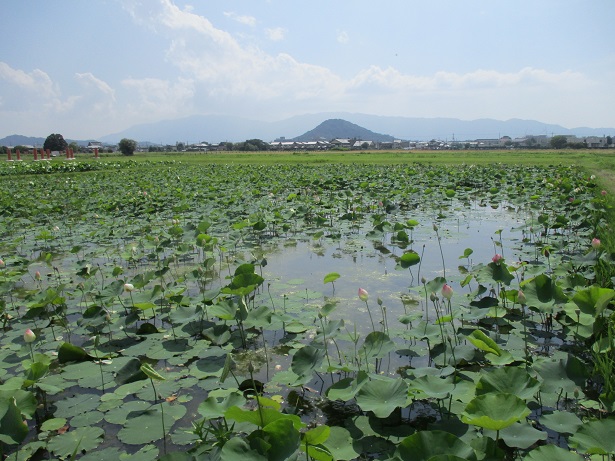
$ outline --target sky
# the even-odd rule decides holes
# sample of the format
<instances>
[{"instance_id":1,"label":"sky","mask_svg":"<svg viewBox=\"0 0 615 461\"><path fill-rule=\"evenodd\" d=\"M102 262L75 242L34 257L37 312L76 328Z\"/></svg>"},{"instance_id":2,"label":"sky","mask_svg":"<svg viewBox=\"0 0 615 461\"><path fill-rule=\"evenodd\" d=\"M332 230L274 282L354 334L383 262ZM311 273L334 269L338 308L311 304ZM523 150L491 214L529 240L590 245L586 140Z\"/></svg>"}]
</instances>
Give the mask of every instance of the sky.
<instances>
[{"instance_id":1,"label":"sky","mask_svg":"<svg viewBox=\"0 0 615 461\"><path fill-rule=\"evenodd\" d=\"M615 128L615 1L611 0L354 0L36 0L0 0L3 37L0 41L0 138L13 134L44 137L57 132L70 139L95 139L139 124L202 114L238 115L250 119L274 121L308 113L346 112L393 116L507 120L517 118L574 127Z\"/></svg>"}]
</instances>

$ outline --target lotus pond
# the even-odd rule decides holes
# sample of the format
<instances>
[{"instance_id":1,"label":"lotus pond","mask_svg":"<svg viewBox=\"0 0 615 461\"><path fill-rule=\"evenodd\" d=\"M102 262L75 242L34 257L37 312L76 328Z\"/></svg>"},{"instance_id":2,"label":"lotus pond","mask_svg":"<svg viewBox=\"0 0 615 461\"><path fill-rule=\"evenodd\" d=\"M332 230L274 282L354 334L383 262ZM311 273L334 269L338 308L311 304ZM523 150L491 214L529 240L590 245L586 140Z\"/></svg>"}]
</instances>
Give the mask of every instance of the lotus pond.
<instances>
[{"instance_id":1,"label":"lotus pond","mask_svg":"<svg viewBox=\"0 0 615 461\"><path fill-rule=\"evenodd\" d=\"M615 326L612 260L596 237L604 232L609 204L592 177L572 166L536 166L316 165L188 165L173 161L143 162L120 161L11 163L1 164L0 217L0 450L7 459L162 460L408 460L505 459L552 460L613 459L615 452Z\"/></svg>"}]
</instances>

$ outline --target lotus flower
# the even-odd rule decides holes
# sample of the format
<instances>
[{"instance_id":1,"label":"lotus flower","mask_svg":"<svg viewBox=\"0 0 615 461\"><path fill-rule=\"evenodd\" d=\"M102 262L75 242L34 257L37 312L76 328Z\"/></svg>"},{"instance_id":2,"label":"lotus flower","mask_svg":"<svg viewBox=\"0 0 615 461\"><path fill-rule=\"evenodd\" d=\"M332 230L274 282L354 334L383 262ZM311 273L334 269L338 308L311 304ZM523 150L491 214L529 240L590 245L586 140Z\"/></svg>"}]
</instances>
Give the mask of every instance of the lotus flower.
<instances>
[{"instance_id":1,"label":"lotus flower","mask_svg":"<svg viewBox=\"0 0 615 461\"><path fill-rule=\"evenodd\" d=\"M601 245L601 241L597 238L593 238L591 242L591 245L593 249L598 249Z\"/></svg>"},{"instance_id":2,"label":"lotus flower","mask_svg":"<svg viewBox=\"0 0 615 461\"><path fill-rule=\"evenodd\" d=\"M450 285L446 284L444 284L444 286L442 288L442 296L448 300L449 300L452 298L453 294L453 289Z\"/></svg>"},{"instance_id":3,"label":"lotus flower","mask_svg":"<svg viewBox=\"0 0 615 461\"><path fill-rule=\"evenodd\" d=\"M359 287L358 294L359 297L362 301L367 302L369 294L368 293L365 289Z\"/></svg>"},{"instance_id":4,"label":"lotus flower","mask_svg":"<svg viewBox=\"0 0 615 461\"><path fill-rule=\"evenodd\" d=\"M27 329L24 333L23 338L24 336L24 341L27 343L31 343L35 341L36 340L36 336L32 330L31 329Z\"/></svg>"},{"instance_id":5,"label":"lotus flower","mask_svg":"<svg viewBox=\"0 0 615 461\"><path fill-rule=\"evenodd\" d=\"M501 254L495 254L492 259L492 262L498 266L503 258L503 256Z\"/></svg>"},{"instance_id":6,"label":"lotus flower","mask_svg":"<svg viewBox=\"0 0 615 461\"><path fill-rule=\"evenodd\" d=\"M525 305L527 301L526 298L526 297L522 290L519 290L517 294L517 300L520 304Z\"/></svg>"}]
</instances>

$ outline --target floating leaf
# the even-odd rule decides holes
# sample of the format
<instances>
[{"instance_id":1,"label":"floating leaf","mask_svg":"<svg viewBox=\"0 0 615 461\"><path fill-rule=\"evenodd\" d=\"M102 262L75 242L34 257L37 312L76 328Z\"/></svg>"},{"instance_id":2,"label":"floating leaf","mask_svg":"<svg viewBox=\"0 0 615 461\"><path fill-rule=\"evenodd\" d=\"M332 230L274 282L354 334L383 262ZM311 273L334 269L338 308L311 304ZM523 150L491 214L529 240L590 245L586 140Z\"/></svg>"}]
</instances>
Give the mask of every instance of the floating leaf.
<instances>
[{"instance_id":1,"label":"floating leaf","mask_svg":"<svg viewBox=\"0 0 615 461\"><path fill-rule=\"evenodd\" d=\"M591 454L607 455L615 453L615 437L612 435L615 434L615 419L609 419L595 420L588 423L584 423L574 435L568 440L571 447L575 448L584 453Z\"/></svg>"},{"instance_id":2,"label":"floating leaf","mask_svg":"<svg viewBox=\"0 0 615 461\"><path fill-rule=\"evenodd\" d=\"M465 408L461 415L461 420L465 423L496 431L503 429L526 417L530 414L530 410L526 405L524 401L515 395L502 393L490 393L475 397Z\"/></svg>"},{"instance_id":3,"label":"floating leaf","mask_svg":"<svg viewBox=\"0 0 615 461\"><path fill-rule=\"evenodd\" d=\"M403 461L427 461L433 459L438 456L455 456L452 459L458 458L466 460L477 460L476 455L473 449L459 438L449 432L437 431L421 431L411 435L402 440L396 450L396 455ZM449 459L447 458L436 458L439 459Z\"/></svg>"},{"instance_id":4,"label":"floating leaf","mask_svg":"<svg viewBox=\"0 0 615 461\"><path fill-rule=\"evenodd\" d=\"M476 386L476 394L480 395L492 392L508 393L513 394L523 399L528 399L534 396L538 391L540 387L539 381L534 378L523 368L509 366L507 367L502 367L487 371L483 370L482 375Z\"/></svg>"},{"instance_id":5,"label":"floating leaf","mask_svg":"<svg viewBox=\"0 0 615 461\"><path fill-rule=\"evenodd\" d=\"M363 411L372 411L378 418L387 418L397 407L405 407L408 399L408 386L403 379L397 379L381 377L382 378L373 379L364 384L359 390L356 395L356 402Z\"/></svg>"}]
</instances>

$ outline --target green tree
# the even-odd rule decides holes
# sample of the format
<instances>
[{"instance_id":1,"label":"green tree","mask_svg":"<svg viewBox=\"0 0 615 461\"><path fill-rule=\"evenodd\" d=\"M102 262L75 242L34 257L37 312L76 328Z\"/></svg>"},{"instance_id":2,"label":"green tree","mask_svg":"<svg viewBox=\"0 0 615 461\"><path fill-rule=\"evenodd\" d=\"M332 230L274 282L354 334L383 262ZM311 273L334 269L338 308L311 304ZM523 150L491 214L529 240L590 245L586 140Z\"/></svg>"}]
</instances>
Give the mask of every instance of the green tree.
<instances>
[{"instance_id":1,"label":"green tree","mask_svg":"<svg viewBox=\"0 0 615 461\"><path fill-rule=\"evenodd\" d=\"M50 134L45 140L43 145L43 149L53 151L65 151L68 147L67 143L61 134Z\"/></svg>"},{"instance_id":2,"label":"green tree","mask_svg":"<svg viewBox=\"0 0 615 461\"><path fill-rule=\"evenodd\" d=\"M561 149L567 147L567 140L566 136L560 135L556 135L551 138L550 143L551 147L555 149Z\"/></svg>"},{"instance_id":3,"label":"green tree","mask_svg":"<svg viewBox=\"0 0 615 461\"><path fill-rule=\"evenodd\" d=\"M135 151L137 146L137 142L131 139L124 138L122 139L121 139L118 146L123 155L128 156L129 156L133 155Z\"/></svg>"},{"instance_id":4,"label":"green tree","mask_svg":"<svg viewBox=\"0 0 615 461\"><path fill-rule=\"evenodd\" d=\"M72 141L68 146L69 148L73 150L73 152L79 152L79 146L76 142Z\"/></svg>"}]
</instances>

